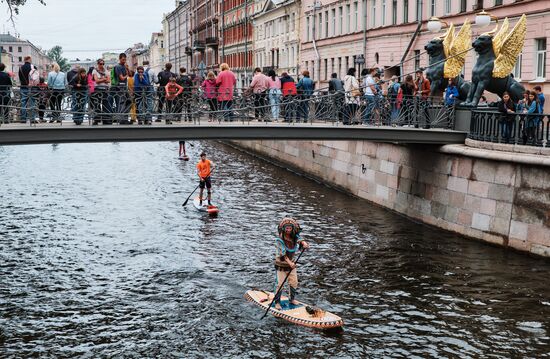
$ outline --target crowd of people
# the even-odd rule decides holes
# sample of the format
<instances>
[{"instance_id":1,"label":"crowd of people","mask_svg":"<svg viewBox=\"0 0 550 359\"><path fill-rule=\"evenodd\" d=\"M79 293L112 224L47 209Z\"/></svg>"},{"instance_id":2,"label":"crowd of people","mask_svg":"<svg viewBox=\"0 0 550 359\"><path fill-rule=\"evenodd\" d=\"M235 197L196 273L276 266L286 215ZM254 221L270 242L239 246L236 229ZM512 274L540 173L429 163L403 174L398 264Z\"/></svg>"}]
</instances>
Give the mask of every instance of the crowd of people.
<instances>
[{"instance_id":1,"label":"crowd of people","mask_svg":"<svg viewBox=\"0 0 550 359\"><path fill-rule=\"evenodd\" d=\"M498 108L502 115L501 119L499 122L500 130L500 134L504 142L509 142L515 130L516 120L519 114L520 121L519 123L520 127L519 132L521 136L523 144L534 141L537 135L537 131L542 123L545 103L545 97L540 86L536 85L532 90L526 90L522 99L515 104L508 92L504 92L502 98L498 103Z\"/></svg>"},{"instance_id":2,"label":"crowd of people","mask_svg":"<svg viewBox=\"0 0 550 359\"><path fill-rule=\"evenodd\" d=\"M75 123L82 124L86 114L95 126L100 123L107 125L117 122L122 125L135 123L147 124L164 120L168 125L175 121L192 121L194 117L204 113L210 121L232 121L235 117L236 76L225 63L220 65L220 72L210 71L203 80L189 73L182 66L177 74L172 71L172 65L168 62L158 74L150 67L147 61L133 70L127 64L126 54L120 53L118 64L110 69L106 68L104 60L100 59L88 70L76 67L65 74L55 62L46 78L42 78L28 55L18 74L20 85L20 122L46 122L46 110L50 112L49 122L61 122L65 97L70 103L70 112ZM345 125L360 124L369 125L388 124L419 127L420 118L424 118L423 127L430 128L428 110L438 99L446 110L449 120L460 95L454 79L450 79L442 99L430 98L431 85L421 69L416 71L414 79L409 73L401 83L396 75L388 81L382 80L378 68L363 69L359 77L355 68L348 69L347 74L342 80L333 72L327 88L316 90L315 83L310 77L309 71L303 71L297 80L284 71L279 77L272 68L266 73L256 67L250 85L238 97L250 100L244 105L240 102L237 107L253 109L255 120L263 121L306 122L310 119L311 97L324 94L328 97L320 102L321 106L330 107L332 115ZM541 113L544 106L544 97L538 85L517 104L510 105L506 95L500 103L500 110L505 115L501 125L503 136L509 139L512 113L530 114ZM9 117L12 80L4 70L5 66L0 63L0 114L5 122ZM530 138L538 123L535 119L526 126L526 137ZM316 118L320 107L313 107Z\"/></svg>"}]
</instances>

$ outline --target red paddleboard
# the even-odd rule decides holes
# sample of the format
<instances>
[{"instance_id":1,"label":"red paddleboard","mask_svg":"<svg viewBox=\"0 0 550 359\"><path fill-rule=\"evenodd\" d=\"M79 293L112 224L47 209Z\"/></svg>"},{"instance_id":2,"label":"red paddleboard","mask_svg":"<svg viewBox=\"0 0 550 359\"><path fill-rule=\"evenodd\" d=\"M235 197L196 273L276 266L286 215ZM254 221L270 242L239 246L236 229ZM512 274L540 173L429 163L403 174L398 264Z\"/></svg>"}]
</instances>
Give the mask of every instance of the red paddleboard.
<instances>
[{"instance_id":1,"label":"red paddleboard","mask_svg":"<svg viewBox=\"0 0 550 359\"><path fill-rule=\"evenodd\" d=\"M196 197L193 202L194 205L196 209L202 212L205 212L212 216L216 216L219 212L219 208L217 206L213 205L208 205L208 201L205 199L200 205L200 198Z\"/></svg>"},{"instance_id":2,"label":"red paddleboard","mask_svg":"<svg viewBox=\"0 0 550 359\"><path fill-rule=\"evenodd\" d=\"M189 161L189 156L185 155L181 156L180 155L179 159L185 161Z\"/></svg>"}]
</instances>

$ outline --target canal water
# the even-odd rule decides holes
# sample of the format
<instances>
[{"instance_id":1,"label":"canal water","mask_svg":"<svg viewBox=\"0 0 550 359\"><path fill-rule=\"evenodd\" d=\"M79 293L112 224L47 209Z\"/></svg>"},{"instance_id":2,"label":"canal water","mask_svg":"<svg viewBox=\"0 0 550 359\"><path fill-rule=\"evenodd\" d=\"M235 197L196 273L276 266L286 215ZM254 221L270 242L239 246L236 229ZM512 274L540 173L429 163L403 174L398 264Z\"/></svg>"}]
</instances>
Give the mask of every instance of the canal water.
<instances>
[{"instance_id":1,"label":"canal water","mask_svg":"<svg viewBox=\"0 0 550 359\"><path fill-rule=\"evenodd\" d=\"M189 150L192 162L182 162L177 159L177 143L149 143L50 145L0 147L0 357L169 358L333 358L550 357L550 262L487 245L422 225L252 157L220 143L195 143ZM299 298L343 316L346 325L342 332L325 333L293 325L270 316L260 321L261 311L242 297L249 288L272 289L274 276L273 261L276 224L285 215L295 216L303 226L303 237L311 243L311 250L302 256L303 263L299 268ZM218 166L214 175L214 201L222 207L220 217L212 219L181 203L196 184L194 164L200 151L205 149Z\"/></svg>"}]
</instances>

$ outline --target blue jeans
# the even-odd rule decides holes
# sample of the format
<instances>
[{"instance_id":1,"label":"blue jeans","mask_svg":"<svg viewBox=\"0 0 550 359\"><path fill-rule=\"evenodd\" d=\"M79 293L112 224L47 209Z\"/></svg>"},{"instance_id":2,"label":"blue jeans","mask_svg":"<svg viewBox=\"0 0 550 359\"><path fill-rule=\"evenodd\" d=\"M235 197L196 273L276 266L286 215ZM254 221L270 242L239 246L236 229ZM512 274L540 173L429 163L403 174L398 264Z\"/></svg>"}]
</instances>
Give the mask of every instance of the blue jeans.
<instances>
[{"instance_id":1,"label":"blue jeans","mask_svg":"<svg viewBox=\"0 0 550 359\"><path fill-rule=\"evenodd\" d=\"M309 102L310 96L308 95L302 95L299 101L298 114L298 122L302 117L305 122L307 122L309 115Z\"/></svg>"},{"instance_id":2,"label":"blue jeans","mask_svg":"<svg viewBox=\"0 0 550 359\"><path fill-rule=\"evenodd\" d=\"M20 91L21 95L21 122L25 122L28 120L34 120L34 99L32 96L32 89L29 87L21 87Z\"/></svg>"},{"instance_id":3,"label":"blue jeans","mask_svg":"<svg viewBox=\"0 0 550 359\"><path fill-rule=\"evenodd\" d=\"M220 109L223 110L222 116L225 122L226 121L232 121L232 100L225 100L220 102Z\"/></svg>"},{"instance_id":4,"label":"blue jeans","mask_svg":"<svg viewBox=\"0 0 550 359\"><path fill-rule=\"evenodd\" d=\"M510 140L511 134L511 129L512 125L511 121L504 119L505 120L501 120L499 124L501 135L504 141L508 142Z\"/></svg>"},{"instance_id":5,"label":"blue jeans","mask_svg":"<svg viewBox=\"0 0 550 359\"><path fill-rule=\"evenodd\" d=\"M370 120L371 115L375 106L375 102L376 102L375 96L371 95L366 95L364 96L365 102L365 110L363 116L363 123L368 123Z\"/></svg>"},{"instance_id":6,"label":"blue jeans","mask_svg":"<svg viewBox=\"0 0 550 359\"><path fill-rule=\"evenodd\" d=\"M275 120L279 119L280 105L280 101L281 91L278 89L270 89L269 92L269 99L271 107L272 118Z\"/></svg>"}]
</instances>

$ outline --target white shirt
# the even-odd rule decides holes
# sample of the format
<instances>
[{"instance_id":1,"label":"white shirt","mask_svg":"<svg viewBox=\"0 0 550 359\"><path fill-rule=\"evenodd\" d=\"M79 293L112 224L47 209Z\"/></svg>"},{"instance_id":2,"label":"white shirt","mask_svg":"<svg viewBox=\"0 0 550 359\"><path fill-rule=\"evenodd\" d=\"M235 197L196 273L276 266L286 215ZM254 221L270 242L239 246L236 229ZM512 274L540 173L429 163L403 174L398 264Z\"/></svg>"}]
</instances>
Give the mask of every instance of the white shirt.
<instances>
[{"instance_id":1,"label":"white shirt","mask_svg":"<svg viewBox=\"0 0 550 359\"><path fill-rule=\"evenodd\" d=\"M374 96L373 89L370 87L375 85L375 82L372 76L371 75L367 75L365 78L365 83L364 94L368 96Z\"/></svg>"}]
</instances>

